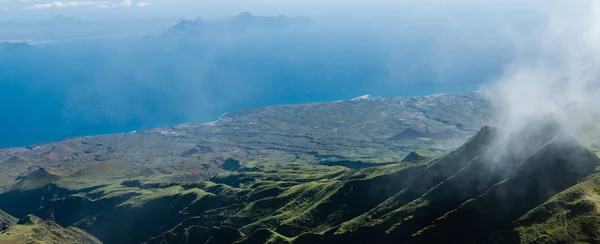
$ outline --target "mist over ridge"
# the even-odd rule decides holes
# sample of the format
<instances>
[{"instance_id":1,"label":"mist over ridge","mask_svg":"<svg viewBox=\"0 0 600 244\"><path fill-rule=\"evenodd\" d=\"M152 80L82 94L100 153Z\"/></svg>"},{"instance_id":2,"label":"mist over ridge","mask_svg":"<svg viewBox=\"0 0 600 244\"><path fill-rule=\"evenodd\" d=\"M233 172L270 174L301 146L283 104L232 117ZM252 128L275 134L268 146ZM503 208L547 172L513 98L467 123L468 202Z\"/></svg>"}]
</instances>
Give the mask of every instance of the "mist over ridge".
<instances>
[{"instance_id":1,"label":"mist over ridge","mask_svg":"<svg viewBox=\"0 0 600 244\"><path fill-rule=\"evenodd\" d=\"M496 113L505 136L499 143L501 147L507 147L509 143L517 142L525 147L534 138L520 137L514 138L514 135L531 129L532 125L543 127L549 124L556 124L556 130L574 137L585 145L596 148L600 134L599 120L600 89L600 45L600 20L598 16L600 5L593 1L575 1L567 3L553 2L538 8L537 12L545 18L543 27L531 35L532 39L515 37L513 46L517 47L514 61L507 65L503 75L489 86L496 91L489 94L493 102L499 106Z\"/></svg>"}]
</instances>

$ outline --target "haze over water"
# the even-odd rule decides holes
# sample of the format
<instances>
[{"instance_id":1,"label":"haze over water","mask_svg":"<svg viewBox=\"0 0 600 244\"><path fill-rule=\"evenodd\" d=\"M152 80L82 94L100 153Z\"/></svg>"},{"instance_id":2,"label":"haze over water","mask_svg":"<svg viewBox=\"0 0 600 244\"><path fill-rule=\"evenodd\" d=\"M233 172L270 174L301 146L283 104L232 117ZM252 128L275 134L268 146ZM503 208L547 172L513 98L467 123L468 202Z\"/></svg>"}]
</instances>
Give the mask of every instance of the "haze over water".
<instances>
[{"instance_id":1,"label":"haze over water","mask_svg":"<svg viewBox=\"0 0 600 244\"><path fill-rule=\"evenodd\" d=\"M310 26L264 31L242 31L199 35L171 35L169 31L180 21L176 18L163 19L151 18L119 21L120 26L113 22L62 17L35 22L29 26L42 25L36 28L59 29L63 26L84 26L87 32L71 36L54 31L52 37L31 34L20 36L23 41L29 41L34 48L0 48L0 99L2 118L0 122L0 147L22 146L77 136L120 133L160 126L169 126L187 122L211 122L226 112L247 108L282 104L346 100L366 94L374 96L416 96L444 93L458 93L478 90L502 74L504 65L513 57L507 40L493 35L472 35L474 29L483 33L497 24L494 18L502 17L502 12L492 16L482 13L464 14L465 9L440 12L434 8L422 12L409 10L404 22L395 22L390 19L345 17L315 18ZM233 16L213 19L224 22L241 20ZM111 32L102 28L103 24L117 27ZM0 33L5 39L10 34Z\"/></svg>"}]
</instances>

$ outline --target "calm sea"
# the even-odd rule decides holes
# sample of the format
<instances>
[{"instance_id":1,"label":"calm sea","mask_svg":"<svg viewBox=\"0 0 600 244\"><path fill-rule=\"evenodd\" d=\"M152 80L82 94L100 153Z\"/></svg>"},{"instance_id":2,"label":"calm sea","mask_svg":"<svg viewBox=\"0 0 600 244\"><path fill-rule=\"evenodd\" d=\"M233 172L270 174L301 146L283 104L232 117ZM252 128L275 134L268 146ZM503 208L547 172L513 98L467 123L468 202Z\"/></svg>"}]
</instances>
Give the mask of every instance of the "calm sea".
<instances>
[{"instance_id":1,"label":"calm sea","mask_svg":"<svg viewBox=\"0 0 600 244\"><path fill-rule=\"evenodd\" d=\"M283 104L343 100L367 94L378 96L416 96L429 94L467 92L479 89L481 85L500 74L505 57L499 54L483 56L476 53L468 53L455 57L452 62L439 63L417 45L413 46L410 52L394 52L366 39L326 39L281 38L273 40L247 37L234 40L206 40L179 38L137 38L117 40L94 40L39 44L32 49L16 50L0 50L0 147L22 146L77 136L127 132L151 127L175 125L186 122L202 122L215 120L222 113L245 108Z\"/></svg>"}]
</instances>

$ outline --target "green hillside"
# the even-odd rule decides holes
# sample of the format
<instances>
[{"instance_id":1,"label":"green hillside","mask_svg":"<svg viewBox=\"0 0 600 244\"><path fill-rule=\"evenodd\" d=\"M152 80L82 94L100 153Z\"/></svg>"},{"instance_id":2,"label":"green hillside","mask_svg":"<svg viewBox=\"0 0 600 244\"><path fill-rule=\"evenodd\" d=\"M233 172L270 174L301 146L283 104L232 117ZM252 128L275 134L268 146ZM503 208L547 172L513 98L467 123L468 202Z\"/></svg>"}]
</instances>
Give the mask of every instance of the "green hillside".
<instances>
[{"instance_id":1,"label":"green hillside","mask_svg":"<svg viewBox=\"0 0 600 244\"><path fill-rule=\"evenodd\" d=\"M22 149L11 149L2 167L10 170L5 172L6 189L0 196L0 209L17 218L26 219L33 215L52 222L35 228L61 228L91 235L105 243L476 243L597 243L600 239L598 211L600 174L598 157L572 135L566 134L552 121L531 124L516 133L507 135L500 127L482 126L470 135L465 120L462 127L431 127L418 133L401 127L395 132L390 127L382 129L381 125L389 122L381 119L371 122L379 102L399 101L382 99L269 108L232 113L214 124L189 125L129 134L74 139ZM431 117L431 111L449 101L471 104L473 111L478 111L476 95L446 96L406 100L403 108L423 106L423 100L431 99L439 104L421 112ZM324 128L354 117L352 133L341 134ZM432 123L453 124L451 117L443 122L428 119L418 122L406 120L402 123ZM321 122L290 119L320 115ZM339 109L339 114L323 115L321 109ZM367 116L353 111L368 105ZM278 125L271 120L261 118L277 115ZM390 130L384 137L373 131ZM6 230L20 231L19 224ZM343 125L336 125L338 129L348 129ZM370 123L379 125L368 130Z\"/></svg>"},{"instance_id":2,"label":"green hillside","mask_svg":"<svg viewBox=\"0 0 600 244\"><path fill-rule=\"evenodd\" d=\"M25 243L48 244L73 244L77 243L96 244L102 243L100 240L77 228L73 227L64 228L51 221L42 220L38 217L32 215L28 215L17 223L16 222L10 225L5 225L0 232L0 243L5 244L20 244Z\"/></svg>"}]
</instances>

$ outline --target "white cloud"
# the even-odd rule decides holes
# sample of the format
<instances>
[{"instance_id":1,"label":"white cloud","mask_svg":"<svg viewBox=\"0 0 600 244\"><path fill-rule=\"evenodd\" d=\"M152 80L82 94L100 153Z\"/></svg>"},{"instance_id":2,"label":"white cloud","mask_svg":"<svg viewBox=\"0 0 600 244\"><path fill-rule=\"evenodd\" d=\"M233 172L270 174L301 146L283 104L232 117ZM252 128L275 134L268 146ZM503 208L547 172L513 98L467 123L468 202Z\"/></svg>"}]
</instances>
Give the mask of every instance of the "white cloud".
<instances>
[{"instance_id":1,"label":"white cloud","mask_svg":"<svg viewBox=\"0 0 600 244\"><path fill-rule=\"evenodd\" d=\"M141 7L145 7L151 5L151 3L147 2L142 2L134 3L133 1L129 0L125 0L111 5L111 7L130 7L134 6Z\"/></svg>"},{"instance_id":2,"label":"white cloud","mask_svg":"<svg viewBox=\"0 0 600 244\"><path fill-rule=\"evenodd\" d=\"M514 62L507 67L504 75L493 85L498 91L493 95L496 103L502 108L497 115L502 121L503 132L518 134L535 122L551 119L559 124L560 129L576 137L581 143L596 143L600 137L600 59L600 3L596 1L577 1L573 0L544 5L536 8L545 18L545 25L533 36L533 41L519 35L515 40L515 46L520 47ZM528 138L522 138L523 148L529 143ZM505 139L502 144L507 145L515 141Z\"/></svg>"},{"instance_id":3,"label":"white cloud","mask_svg":"<svg viewBox=\"0 0 600 244\"><path fill-rule=\"evenodd\" d=\"M38 4L32 5L25 8L26 9L32 10L39 9L62 8L78 7L91 6L98 6L107 4L107 2L102 2L80 1L71 1L67 2L55 1L50 3Z\"/></svg>"},{"instance_id":4,"label":"white cloud","mask_svg":"<svg viewBox=\"0 0 600 244\"><path fill-rule=\"evenodd\" d=\"M131 0L124 0L119 2L97 1L56 1L47 3L39 4L35 4L24 8L30 10L48 9L55 8L71 8L80 7L103 8L108 8L131 7L133 6L138 7L146 7L152 4L148 2L139 2L135 3Z\"/></svg>"},{"instance_id":5,"label":"white cloud","mask_svg":"<svg viewBox=\"0 0 600 244\"><path fill-rule=\"evenodd\" d=\"M131 4L133 4L131 0L125 0L118 3L114 4L113 3L113 7L129 7L133 5Z\"/></svg>"}]
</instances>

